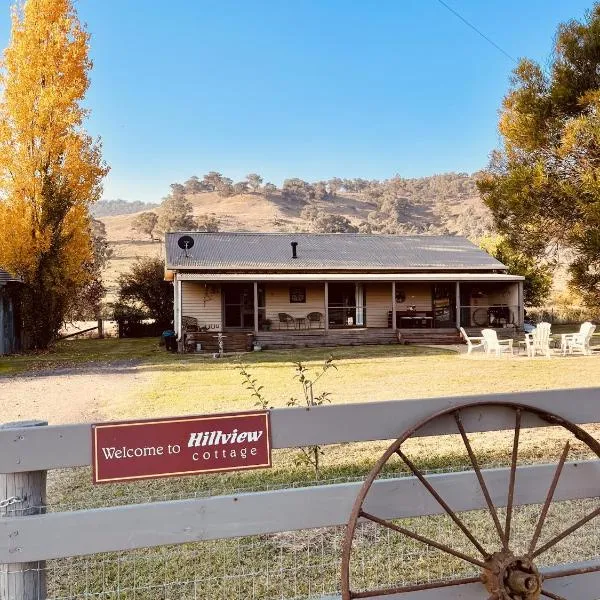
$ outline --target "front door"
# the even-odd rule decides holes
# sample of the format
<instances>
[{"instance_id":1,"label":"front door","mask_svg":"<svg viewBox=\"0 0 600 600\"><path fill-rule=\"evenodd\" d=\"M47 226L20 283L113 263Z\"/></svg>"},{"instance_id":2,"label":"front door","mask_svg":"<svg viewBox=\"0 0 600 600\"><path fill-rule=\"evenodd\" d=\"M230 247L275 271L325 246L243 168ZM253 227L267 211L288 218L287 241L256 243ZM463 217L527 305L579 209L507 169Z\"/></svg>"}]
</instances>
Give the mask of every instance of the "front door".
<instances>
[{"instance_id":1,"label":"front door","mask_svg":"<svg viewBox=\"0 0 600 600\"><path fill-rule=\"evenodd\" d=\"M361 327L366 326L365 290L363 285L359 283L349 282L330 282L328 294L329 300L329 325L332 327Z\"/></svg>"},{"instance_id":2,"label":"front door","mask_svg":"<svg viewBox=\"0 0 600 600\"><path fill-rule=\"evenodd\" d=\"M238 284L229 283L223 285L223 304L224 328L229 329L254 329L254 289L253 284L242 283Z\"/></svg>"},{"instance_id":3,"label":"front door","mask_svg":"<svg viewBox=\"0 0 600 600\"><path fill-rule=\"evenodd\" d=\"M432 285L432 298L433 320L433 326L439 328L456 328L456 292L454 283L448 284L442 283Z\"/></svg>"}]
</instances>

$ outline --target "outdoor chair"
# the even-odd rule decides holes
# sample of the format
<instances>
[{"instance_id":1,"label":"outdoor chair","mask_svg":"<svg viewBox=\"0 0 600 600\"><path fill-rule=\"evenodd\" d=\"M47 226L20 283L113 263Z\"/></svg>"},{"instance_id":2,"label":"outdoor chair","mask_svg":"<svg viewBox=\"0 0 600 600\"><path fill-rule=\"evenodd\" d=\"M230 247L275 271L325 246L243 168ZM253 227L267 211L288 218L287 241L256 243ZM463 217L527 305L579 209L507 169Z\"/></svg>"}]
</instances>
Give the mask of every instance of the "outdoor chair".
<instances>
[{"instance_id":1,"label":"outdoor chair","mask_svg":"<svg viewBox=\"0 0 600 600\"><path fill-rule=\"evenodd\" d=\"M468 348L467 353L468 355L474 350L472 349L481 348L485 350L485 337L469 337L467 333L463 327L458 328L462 337L466 343Z\"/></svg>"},{"instance_id":2,"label":"outdoor chair","mask_svg":"<svg viewBox=\"0 0 600 600\"><path fill-rule=\"evenodd\" d=\"M194 332L198 331L199 322L197 318L188 316L182 316L182 327L185 332Z\"/></svg>"},{"instance_id":3,"label":"outdoor chair","mask_svg":"<svg viewBox=\"0 0 600 600\"><path fill-rule=\"evenodd\" d=\"M295 320L293 316L287 313L278 313L279 326L280 330L285 325L285 329L295 328Z\"/></svg>"},{"instance_id":4,"label":"outdoor chair","mask_svg":"<svg viewBox=\"0 0 600 600\"><path fill-rule=\"evenodd\" d=\"M322 313L318 312L311 312L307 314L307 319L309 327L310 328L312 328L314 322L315 324L316 322L317 329L321 327L323 321L323 317Z\"/></svg>"},{"instance_id":5,"label":"outdoor chair","mask_svg":"<svg viewBox=\"0 0 600 600\"><path fill-rule=\"evenodd\" d=\"M528 357L533 357L538 353L550 358L551 352L550 346L551 338L551 324L546 322L542 322L538 324L533 332L525 334L525 344Z\"/></svg>"},{"instance_id":6,"label":"outdoor chair","mask_svg":"<svg viewBox=\"0 0 600 600\"><path fill-rule=\"evenodd\" d=\"M590 344L591 338L597 326L588 321L581 324L579 333L561 334L561 349L563 354L574 354L575 352L579 352L585 355L591 354Z\"/></svg>"},{"instance_id":7,"label":"outdoor chair","mask_svg":"<svg viewBox=\"0 0 600 600\"><path fill-rule=\"evenodd\" d=\"M512 355L513 351L513 340L511 339L502 340L498 339L497 332L492 329L482 329L482 335L484 339L485 349L486 353L490 354L494 353L496 356L500 356L504 351Z\"/></svg>"}]
</instances>

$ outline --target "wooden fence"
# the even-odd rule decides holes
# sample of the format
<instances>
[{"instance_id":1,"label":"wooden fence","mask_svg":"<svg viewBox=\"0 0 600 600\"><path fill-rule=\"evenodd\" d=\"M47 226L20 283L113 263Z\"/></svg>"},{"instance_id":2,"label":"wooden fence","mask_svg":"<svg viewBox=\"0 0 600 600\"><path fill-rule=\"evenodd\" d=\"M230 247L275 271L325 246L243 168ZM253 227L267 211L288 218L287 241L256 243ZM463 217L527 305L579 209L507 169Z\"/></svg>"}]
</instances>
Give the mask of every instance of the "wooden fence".
<instances>
[{"instance_id":1,"label":"wooden fence","mask_svg":"<svg viewBox=\"0 0 600 600\"><path fill-rule=\"evenodd\" d=\"M0 430L0 475L0 600L43 599L43 583L24 579L19 589L9 592L5 580L7 571L49 559L201 541L342 525L347 522L361 483L349 483L64 512L3 516L2 507L12 494L17 498L25 485L43 486L46 470L91 465L91 428L89 424L50 426L9 426ZM272 445L274 449L349 442L396 439L400 434L432 414L467 403L514 402L546 410L578 424L600 423L600 388L578 389L396 401L301 408L275 409L271 411ZM436 500L423 494L413 477L378 480L368 498L368 511L388 519L442 514L442 510ZM487 508L473 472L457 472L429 476L433 485L456 511ZM555 495L555 501L600 497L600 461L567 462ZM518 467L515 504L543 504L555 467L549 464ZM465 413L464 424L467 433L513 429L514 412L500 407L484 407ZM573 600L597 598L600 587L600 572L554 579L548 583L548 590ZM435 591L422 591L401 595L402 600L481 600L481 584L471 584ZM484 474L495 506L505 506L508 469L489 469ZM450 416L418 431L419 437L456 433L456 424ZM548 425L533 417L523 421L523 428ZM30 576L42 577L43 569L29 568ZM26 594L36 585L36 596ZM380 597L390 600L401 596Z\"/></svg>"}]
</instances>

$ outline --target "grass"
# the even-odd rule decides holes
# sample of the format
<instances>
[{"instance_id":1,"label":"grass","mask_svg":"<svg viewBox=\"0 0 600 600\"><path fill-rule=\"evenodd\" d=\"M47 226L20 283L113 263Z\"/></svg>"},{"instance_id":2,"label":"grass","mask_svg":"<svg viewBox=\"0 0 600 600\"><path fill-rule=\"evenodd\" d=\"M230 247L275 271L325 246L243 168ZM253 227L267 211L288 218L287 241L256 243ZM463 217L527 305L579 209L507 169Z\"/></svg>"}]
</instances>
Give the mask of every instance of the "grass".
<instances>
[{"instance_id":1,"label":"grass","mask_svg":"<svg viewBox=\"0 0 600 600\"><path fill-rule=\"evenodd\" d=\"M341 527L202 543L49 562L51 598L70 600L89 597L126 600L213 598L247 599L304 598L336 591L339 583ZM249 353L240 357L262 386L269 406L285 406L289 397L302 391L294 377L293 361L302 360L315 375L331 351L338 369L328 371L314 390L331 392L333 403L382 401L392 399L591 386L600 386L600 357L487 359L479 354L469 358L444 349L409 346L379 346ZM243 386L238 357L232 356L218 360L196 355L174 355L159 349L153 340L64 341L46 355L1 359L0 367L16 360L16 371L126 360L138 361L138 368L151 373L150 383L138 388L133 399L115 399L100 409L112 418L132 418L251 409L254 403ZM89 468L52 473L49 482L50 510L67 510L326 483L362 480L389 442L373 442L327 446L319 481L308 468L295 466L296 450L275 451L273 469L268 470L92 487ZM468 573L462 565L418 544L368 525L359 532L354 559L357 587L373 587L399 581L420 581ZM465 469L469 461L459 436L415 439L405 449L421 469L432 471ZM565 439L561 431L553 428L524 434L519 457L521 464L556 461ZM511 433L497 432L469 436L484 467L508 464L511 450ZM547 558L552 562L593 558L600 543L600 535L592 524ZM469 550L445 517L405 520L402 525L453 544L457 550ZM575 520L594 501L556 504L550 531ZM522 508L514 518L519 538L526 539L536 521L540 506ZM477 511L463 515L488 540L493 532L488 513ZM575 440L570 458L589 458L589 452ZM406 475L392 464L384 475Z\"/></svg>"},{"instance_id":2,"label":"grass","mask_svg":"<svg viewBox=\"0 0 600 600\"><path fill-rule=\"evenodd\" d=\"M180 356L166 353L159 345L156 339L149 338L137 339L124 339L108 338L101 340L88 338L79 340L72 339L58 342L46 351L7 356L0 356L0 375L14 375L25 372L62 369L92 364L105 364L123 361L130 362L144 362L148 364L157 364L163 362L175 363Z\"/></svg>"}]
</instances>

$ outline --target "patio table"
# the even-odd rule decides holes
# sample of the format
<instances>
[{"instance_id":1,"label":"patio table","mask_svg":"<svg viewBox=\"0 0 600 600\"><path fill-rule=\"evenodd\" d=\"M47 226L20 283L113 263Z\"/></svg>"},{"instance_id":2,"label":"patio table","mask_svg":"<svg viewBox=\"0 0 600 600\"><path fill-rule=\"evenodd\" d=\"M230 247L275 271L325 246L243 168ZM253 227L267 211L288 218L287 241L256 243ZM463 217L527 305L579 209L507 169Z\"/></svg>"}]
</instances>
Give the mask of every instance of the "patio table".
<instances>
[{"instance_id":1,"label":"patio table","mask_svg":"<svg viewBox=\"0 0 600 600\"><path fill-rule=\"evenodd\" d=\"M306 327L306 317L296 317L298 318L294 318L294 322L296 330L297 329L305 329Z\"/></svg>"}]
</instances>

